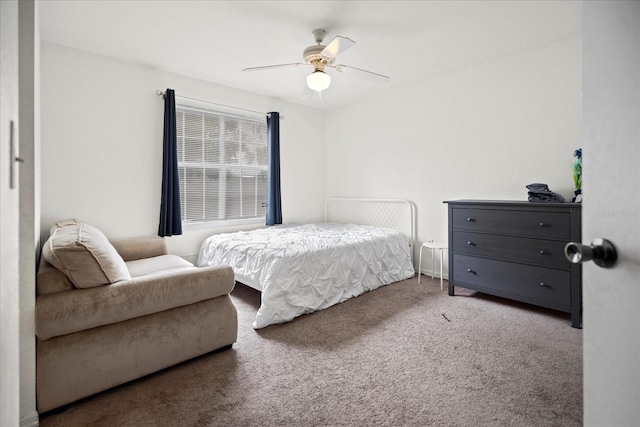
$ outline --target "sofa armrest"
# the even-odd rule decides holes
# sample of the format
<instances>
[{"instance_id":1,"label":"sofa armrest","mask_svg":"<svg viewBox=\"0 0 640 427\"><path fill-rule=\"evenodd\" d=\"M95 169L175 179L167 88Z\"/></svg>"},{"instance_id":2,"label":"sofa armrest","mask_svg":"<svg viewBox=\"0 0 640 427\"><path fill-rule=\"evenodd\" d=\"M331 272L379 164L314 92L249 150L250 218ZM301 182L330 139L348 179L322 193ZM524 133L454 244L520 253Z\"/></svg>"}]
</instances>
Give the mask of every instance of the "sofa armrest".
<instances>
[{"instance_id":1,"label":"sofa armrest","mask_svg":"<svg viewBox=\"0 0 640 427\"><path fill-rule=\"evenodd\" d=\"M36 295L44 295L59 292L72 291L76 288L67 276L62 272L50 264L42 257L41 257L36 280Z\"/></svg>"},{"instance_id":2,"label":"sofa armrest","mask_svg":"<svg viewBox=\"0 0 640 427\"><path fill-rule=\"evenodd\" d=\"M140 237L116 239L110 239L110 242L115 248L125 262L144 258L148 258L167 254L166 242L165 242L164 238L157 236L148 236L144 237Z\"/></svg>"},{"instance_id":3,"label":"sofa armrest","mask_svg":"<svg viewBox=\"0 0 640 427\"><path fill-rule=\"evenodd\" d=\"M35 317L36 334L41 341L54 337L127 320L218 297L230 293L235 285L234 271L228 266L213 266L201 268L191 267L146 275L108 285L40 296L36 298Z\"/></svg>"}]
</instances>

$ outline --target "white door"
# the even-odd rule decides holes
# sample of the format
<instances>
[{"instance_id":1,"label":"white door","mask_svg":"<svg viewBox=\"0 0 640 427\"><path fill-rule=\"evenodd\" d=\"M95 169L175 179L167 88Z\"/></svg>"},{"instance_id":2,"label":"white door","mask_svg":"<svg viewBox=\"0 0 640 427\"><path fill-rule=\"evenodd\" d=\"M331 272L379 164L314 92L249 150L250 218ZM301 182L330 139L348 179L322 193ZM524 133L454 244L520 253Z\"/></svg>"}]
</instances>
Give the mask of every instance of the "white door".
<instances>
[{"instance_id":1,"label":"white door","mask_svg":"<svg viewBox=\"0 0 640 427\"><path fill-rule=\"evenodd\" d=\"M19 214L18 171L11 152L12 143L15 150L18 144L18 0L6 1L0 0L0 179L0 357L0 425L5 426L19 425L19 395L20 389L19 366L19 260L18 256L19 240Z\"/></svg>"},{"instance_id":2,"label":"white door","mask_svg":"<svg viewBox=\"0 0 640 427\"><path fill-rule=\"evenodd\" d=\"M583 8L583 243L589 243L596 238L609 239L618 250L618 264L606 270L586 261L583 266L584 404L584 422L586 426L640 426L640 1L583 1Z\"/></svg>"}]
</instances>

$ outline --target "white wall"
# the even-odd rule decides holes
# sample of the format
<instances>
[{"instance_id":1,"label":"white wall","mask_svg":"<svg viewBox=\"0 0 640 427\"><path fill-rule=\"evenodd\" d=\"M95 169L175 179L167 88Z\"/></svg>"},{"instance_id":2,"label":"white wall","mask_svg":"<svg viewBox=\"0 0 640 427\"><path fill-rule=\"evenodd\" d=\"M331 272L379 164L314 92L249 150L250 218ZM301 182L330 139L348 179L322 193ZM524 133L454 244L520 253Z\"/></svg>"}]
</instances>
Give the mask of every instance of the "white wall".
<instances>
[{"instance_id":1,"label":"white wall","mask_svg":"<svg viewBox=\"0 0 640 427\"><path fill-rule=\"evenodd\" d=\"M325 115L321 110L308 108L131 63L92 54L49 43L41 43L42 153L42 231L45 236L56 221L66 218L76 218L100 228L110 237L125 237L157 234L161 186L163 111L163 99L155 94L156 89L173 88L177 95L258 111L279 111L284 118L281 122L281 155L282 205L284 222L322 220L325 189L324 145ZM210 230L194 230L167 239L170 252L182 255L196 254L204 237L214 232Z\"/></svg>"},{"instance_id":2,"label":"white wall","mask_svg":"<svg viewBox=\"0 0 640 427\"><path fill-rule=\"evenodd\" d=\"M417 205L417 231L419 243L432 239L447 242L447 208L443 201L462 198L527 200L526 184L540 181L569 200L573 195L572 166L574 149L581 147L581 38L577 36L544 46L495 59L470 67L430 77L414 84L388 90L373 87L371 97L327 113L327 196L353 196L407 198ZM429 260L423 262L423 272L431 269Z\"/></svg>"},{"instance_id":3,"label":"white wall","mask_svg":"<svg viewBox=\"0 0 640 427\"><path fill-rule=\"evenodd\" d=\"M285 222L320 220L325 196L404 197L418 205L417 228L419 243L431 239L446 241L447 220L445 200L464 198L511 199L527 200L525 184L541 181L569 199L573 190L572 173L573 151L581 145L581 40L578 36L443 74L392 90L374 87L369 98L327 113L197 80L48 43L42 45L42 233L57 220L71 216L96 225L113 237L156 233L159 208L163 103L154 90L170 87L182 95L260 111L278 110L286 117L281 123L282 142L283 208ZM168 238L170 251L184 255L194 253L207 232L187 231L184 236Z\"/></svg>"}]
</instances>

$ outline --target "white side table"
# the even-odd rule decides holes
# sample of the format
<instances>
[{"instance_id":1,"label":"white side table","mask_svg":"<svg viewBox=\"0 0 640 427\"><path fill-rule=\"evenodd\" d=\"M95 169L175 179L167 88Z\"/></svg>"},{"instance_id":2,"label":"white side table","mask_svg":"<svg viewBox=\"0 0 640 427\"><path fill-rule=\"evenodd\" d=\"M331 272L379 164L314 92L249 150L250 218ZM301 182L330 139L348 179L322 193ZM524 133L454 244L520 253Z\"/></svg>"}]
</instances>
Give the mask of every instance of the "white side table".
<instances>
[{"instance_id":1,"label":"white side table","mask_svg":"<svg viewBox=\"0 0 640 427\"><path fill-rule=\"evenodd\" d=\"M420 251L419 260L418 279L418 283L420 283L422 258L423 249L428 249L431 251L432 259L432 270L431 268L432 280L434 277L435 264L434 266L435 251L438 250L440 254L440 280L441 290L443 290L443 252L448 249L447 243L442 243L431 241L422 244Z\"/></svg>"}]
</instances>

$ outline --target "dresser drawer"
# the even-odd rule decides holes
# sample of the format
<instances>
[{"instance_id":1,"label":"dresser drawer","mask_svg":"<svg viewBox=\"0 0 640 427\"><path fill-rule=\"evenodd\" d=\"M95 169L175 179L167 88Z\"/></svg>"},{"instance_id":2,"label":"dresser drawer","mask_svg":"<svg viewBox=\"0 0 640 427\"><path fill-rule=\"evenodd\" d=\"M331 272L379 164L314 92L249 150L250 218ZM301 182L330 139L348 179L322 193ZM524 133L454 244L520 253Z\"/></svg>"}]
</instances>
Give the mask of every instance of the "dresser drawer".
<instances>
[{"instance_id":1,"label":"dresser drawer","mask_svg":"<svg viewBox=\"0 0 640 427\"><path fill-rule=\"evenodd\" d=\"M544 302L567 307L571 305L570 278L570 272L566 271L521 264L462 255L453 254L453 280L457 284L481 291L528 302Z\"/></svg>"},{"instance_id":2,"label":"dresser drawer","mask_svg":"<svg viewBox=\"0 0 640 427\"><path fill-rule=\"evenodd\" d=\"M505 260L511 260L526 263L569 270L571 265L564 255L565 241L539 239L477 233L462 231L453 231L451 247L453 252L485 257L490 258L499 258Z\"/></svg>"},{"instance_id":3,"label":"dresser drawer","mask_svg":"<svg viewBox=\"0 0 640 427\"><path fill-rule=\"evenodd\" d=\"M513 235L540 238L560 239L569 241L571 237L571 215L566 212L518 211L504 209L452 208L452 225L453 230L462 230Z\"/></svg>"}]
</instances>

